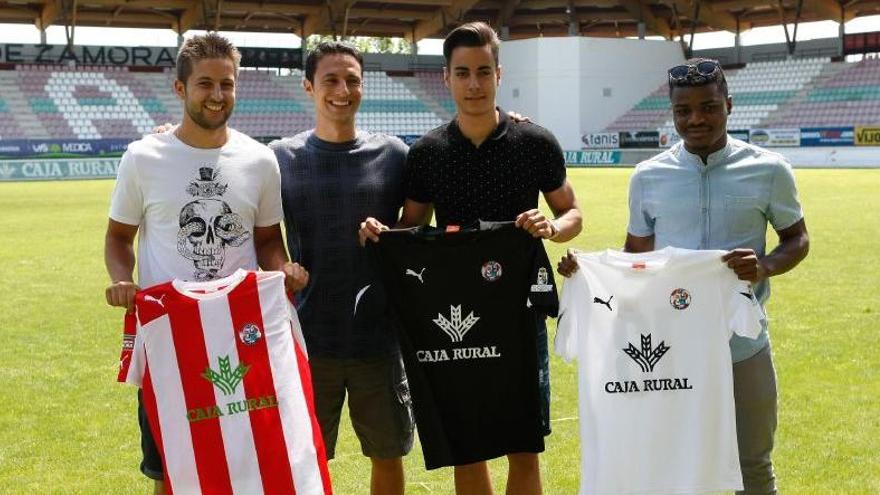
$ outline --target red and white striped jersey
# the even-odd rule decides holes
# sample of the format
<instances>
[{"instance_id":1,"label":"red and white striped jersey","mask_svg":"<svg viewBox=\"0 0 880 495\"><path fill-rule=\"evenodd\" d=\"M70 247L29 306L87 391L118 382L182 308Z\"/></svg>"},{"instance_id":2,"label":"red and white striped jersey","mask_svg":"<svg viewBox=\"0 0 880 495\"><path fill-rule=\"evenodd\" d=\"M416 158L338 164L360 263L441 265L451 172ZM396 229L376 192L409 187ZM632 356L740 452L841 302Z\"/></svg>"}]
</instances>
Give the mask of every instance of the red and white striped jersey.
<instances>
[{"instance_id":1,"label":"red and white striped jersey","mask_svg":"<svg viewBox=\"0 0 880 495\"><path fill-rule=\"evenodd\" d=\"M142 387L148 420L162 457L166 475L166 486L172 493L249 494L332 494L322 437L314 411L310 372L304 350L294 335L301 335L298 319L285 294L284 273L238 271L229 277L209 282L184 282L176 280L140 291L136 298L136 316L128 317L118 380Z\"/></svg>"}]
</instances>

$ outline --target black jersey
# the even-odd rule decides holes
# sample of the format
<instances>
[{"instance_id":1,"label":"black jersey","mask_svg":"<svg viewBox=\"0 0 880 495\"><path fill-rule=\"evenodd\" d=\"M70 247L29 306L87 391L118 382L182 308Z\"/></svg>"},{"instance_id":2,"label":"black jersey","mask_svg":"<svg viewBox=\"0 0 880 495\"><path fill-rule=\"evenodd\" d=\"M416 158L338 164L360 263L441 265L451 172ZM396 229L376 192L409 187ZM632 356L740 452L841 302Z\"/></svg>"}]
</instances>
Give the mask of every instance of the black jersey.
<instances>
[{"instance_id":1,"label":"black jersey","mask_svg":"<svg viewBox=\"0 0 880 495\"><path fill-rule=\"evenodd\" d=\"M452 233L426 227L383 232L378 243L370 243L395 314L425 462L427 469L472 463L518 452L543 452L544 446L540 415L536 343L536 319L556 314L558 303L552 269L541 241L509 223L487 223Z\"/></svg>"}]
</instances>

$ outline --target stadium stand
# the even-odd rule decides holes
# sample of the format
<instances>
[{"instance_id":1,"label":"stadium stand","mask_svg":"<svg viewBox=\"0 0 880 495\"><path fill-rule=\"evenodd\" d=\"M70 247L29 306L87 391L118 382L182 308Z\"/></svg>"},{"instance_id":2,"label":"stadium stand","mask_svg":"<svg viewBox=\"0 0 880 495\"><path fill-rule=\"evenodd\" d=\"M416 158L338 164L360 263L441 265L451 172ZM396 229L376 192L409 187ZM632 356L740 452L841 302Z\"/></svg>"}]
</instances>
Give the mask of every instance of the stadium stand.
<instances>
[{"instance_id":1,"label":"stadium stand","mask_svg":"<svg viewBox=\"0 0 880 495\"><path fill-rule=\"evenodd\" d=\"M727 71L729 90L734 99L734 110L728 122L729 129L747 129L772 125L778 127L783 120L779 118L810 95L817 81L843 70L854 70L857 64L833 63L824 58L804 58L780 61L754 62L742 68ZM606 131L650 130L675 131L669 112L668 88L666 82L607 127ZM834 125L828 120L820 120L815 125ZM790 125L797 127L799 122L795 119Z\"/></svg>"},{"instance_id":2,"label":"stadium stand","mask_svg":"<svg viewBox=\"0 0 880 495\"><path fill-rule=\"evenodd\" d=\"M0 139L57 139L136 138L160 123L180 121L180 104L171 90L174 78L174 70L138 71L123 67L17 65L14 70L0 70ZM803 58L780 61L756 62L727 72L735 109L728 122L731 130L761 127L839 126L880 123L880 59L865 59L856 63L832 62L825 58ZM395 135L420 135L454 117L454 105L439 73L423 71L390 74L368 70L364 77L364 93L359 116L359 127ZM286 75L263 71L242 70L240 77L237 107L231 121L232 126L256 137L291 135L313 127L312 104L301 87L302 72L297 69ZM605 128L607 132L647 130L673 131L666 82Z\"/></svg>"},{"instance_id":3,"label":"stadium stand","mask_svg":"<svg viewBox=\"0 0 880 495\"><path fill-rule=\"evenodd\" d=\"M845 126L866 124L871 125L880 122L880 59L866 59L852 64L829 64L800 99L766 120L766 125L779 127L786 126L794 127L803 126Z\"/></svg>"},{"instance_id":4,"label":"stadium stand","mask_svg":"<svg viewBox=\"0 0 880 495\"><path fill-rule=\"evenodd\" d=\"M13 72L0 70L0 138L67 139L136 138L161 123L180 121L180 103L171 91L175 73L170 69L156 72L131 71L124 67L72 67L37 65L18 65ZM392 77L383 72L366 72L364 78L364 95L359 116L359 125L370 130L396 135L421 135L452 117L453 105L438 72L420 72L413 75ZM240 74L236 110L231 120L232 126L254 137L291 135L313 127L312 104L301 87L302 71L296 70L284 76L272 72L244 70Z\"/></svg>"}]
</instances>

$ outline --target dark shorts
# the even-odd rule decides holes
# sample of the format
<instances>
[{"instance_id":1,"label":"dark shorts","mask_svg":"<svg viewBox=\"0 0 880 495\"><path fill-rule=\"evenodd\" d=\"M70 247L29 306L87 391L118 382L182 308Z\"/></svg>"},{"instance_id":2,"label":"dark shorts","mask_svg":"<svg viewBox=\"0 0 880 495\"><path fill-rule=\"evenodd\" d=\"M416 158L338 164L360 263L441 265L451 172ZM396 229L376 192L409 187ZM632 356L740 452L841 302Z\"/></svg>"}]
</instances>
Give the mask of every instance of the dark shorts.
<instances>
[{"instance_id":1,"label":"dark shorts","mask_svg":"<svg viewBox=\"0 0 880 495\"><path fill-rule=\"evenodd\" d=\"M141 439L142 461L140 465L140 469L143 474L149 478L159 481L164 480L164 470L160 454L149 426L145 410L143 404L142 391L138 388L138 418L141 434Z\"/></svg>"},{"instance_id":2,"label":"dark shorts","mask_svg":"<svg viewBox=\"0 0 880 495\"><path fill-rule=\"evenodd\" d=\"M542 432L544 436L548 436L551 432L550 419L550 402L551 398L549 360L548 337L545 317L539 316L537 319L537 354L539 391Z\"/></svg>"},{"instance_id":3,"label":"dark shorts","mask_svg":"<svg viewBox=\"0 0 880 495\"><path fill-rule=\"evenodd\" d=\"M347 359L312 357L310 363L317 417L321 427L328 460L334 458L342 407L347 394L350 418L364 455L373 458L395 458L404 456L411 450L413 442L414 423L408 384L400 355L373 358Z\"/></svg>"}]
</instances>

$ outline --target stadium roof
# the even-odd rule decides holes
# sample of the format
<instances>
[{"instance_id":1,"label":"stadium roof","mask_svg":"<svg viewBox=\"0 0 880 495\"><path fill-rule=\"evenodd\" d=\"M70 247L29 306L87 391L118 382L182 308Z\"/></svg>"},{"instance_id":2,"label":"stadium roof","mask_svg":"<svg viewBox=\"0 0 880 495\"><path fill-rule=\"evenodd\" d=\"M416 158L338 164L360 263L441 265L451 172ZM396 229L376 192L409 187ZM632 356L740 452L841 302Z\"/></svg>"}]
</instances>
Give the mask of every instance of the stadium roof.
<instances>
[{"instance_id":1,"label":"stadium roof","mask_svg":"<svg viewBox=\"0 0 880 495\"><path fill-rule=\"evenodd\" d=\"M0 22L33 23L39 30L54 25L142 28L169 28L181 33L191 29L258 32L289 32L299 36L315 34L335 34L349 36L395 36L415 41L430 37L441 37L458 23L473 20L487 20L508 39L573 35L608 37L635 36L642 21L645 35L659 35L669 39L681 33L725 30L734 32L762 26L823 20L846 21L856 17L880 14L880 0L757 0L287 0L232 1L220 0L0 0Z\"/></svg>"}]
</instances>

